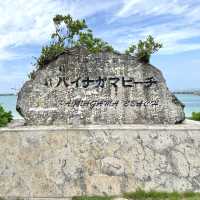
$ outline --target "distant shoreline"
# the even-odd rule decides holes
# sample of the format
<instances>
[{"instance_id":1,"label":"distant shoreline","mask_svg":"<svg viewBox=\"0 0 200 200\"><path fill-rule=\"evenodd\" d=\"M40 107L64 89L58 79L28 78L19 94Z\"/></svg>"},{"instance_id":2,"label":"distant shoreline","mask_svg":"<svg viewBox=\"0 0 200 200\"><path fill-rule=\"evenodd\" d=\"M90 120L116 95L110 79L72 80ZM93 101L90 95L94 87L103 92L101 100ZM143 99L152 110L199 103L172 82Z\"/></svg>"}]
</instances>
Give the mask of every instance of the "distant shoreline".
<instances>
[{"instance_id":1,"label":"distant shoreline","mask_svg":"<svg viewBox=\"0 0 200 200\"><path fill-rule=\"evenodd\" d=\"M16 94L10 93L4 93L0 94L0 96L16 96Z\"/></svg>"},{"instance_id":2,"label":"distant shoreline","mask_svg":"<svg viewBox=\"0 0 200 200\"><path fill-rule=\"evenodd\" d=\"M187 91L189 92L185 91L186 92L182 91L184 92L173 92L173 94L180 94L193 95L200 96L200 92L191 92Z\"/></svg>"}]
</instances>

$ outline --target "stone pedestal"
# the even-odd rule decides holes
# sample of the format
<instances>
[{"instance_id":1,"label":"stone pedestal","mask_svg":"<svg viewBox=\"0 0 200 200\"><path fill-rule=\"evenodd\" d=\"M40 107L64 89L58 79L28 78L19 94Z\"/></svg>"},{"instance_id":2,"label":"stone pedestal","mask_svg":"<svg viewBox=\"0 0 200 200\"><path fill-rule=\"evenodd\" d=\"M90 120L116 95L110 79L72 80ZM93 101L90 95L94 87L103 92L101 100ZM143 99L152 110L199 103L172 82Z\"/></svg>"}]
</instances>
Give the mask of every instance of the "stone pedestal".
<instances>
[{"instance_id":1,"label":"stone pedestal","mask_svg":"<svg viewBox=\"0 0 200 200\"><path fill-rule=\"evenodd\" d=\"M18 196L22 198L68 198L79 195L114 195L118 196L124 192L134 191L138 187L148 190L152 189L172 191L174 190L181 191L189 190L196 191L200 191L200 124L188 124L178 125L156 125L152 126L144 125L126 125L120 126L116 125L104 126L80 126L75 128L71 126L63 126L57 127L53 126L6 128L0 130L0 196L11 197Z\"/></svg>"}]
</instances>

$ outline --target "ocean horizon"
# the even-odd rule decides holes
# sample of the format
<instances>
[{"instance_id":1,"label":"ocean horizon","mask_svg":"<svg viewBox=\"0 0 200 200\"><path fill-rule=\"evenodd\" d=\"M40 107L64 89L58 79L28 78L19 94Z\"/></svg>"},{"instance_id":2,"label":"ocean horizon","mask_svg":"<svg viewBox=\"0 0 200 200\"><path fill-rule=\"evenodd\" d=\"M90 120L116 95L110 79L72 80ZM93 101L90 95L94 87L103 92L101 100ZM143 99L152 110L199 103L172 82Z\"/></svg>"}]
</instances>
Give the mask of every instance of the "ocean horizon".
<instances>
[{"instance_id":1,"label":"ocean horizon","mask_svg":"<svg viewBox=\"0 0 200 200\"><path fill-rule=\"evenodd\" d=\"M175 94L178 99L185 105L184 112L185 110L186 117L190 117L193 111L194 112L200 112L200 96L196 95L188 94ZM17 95L2 95L1 93L0 98L0 105L2 105L5 109L7 111L11 111L15 119L19 119L22 118L16 110Z\"/></svg>"}]
</instances>

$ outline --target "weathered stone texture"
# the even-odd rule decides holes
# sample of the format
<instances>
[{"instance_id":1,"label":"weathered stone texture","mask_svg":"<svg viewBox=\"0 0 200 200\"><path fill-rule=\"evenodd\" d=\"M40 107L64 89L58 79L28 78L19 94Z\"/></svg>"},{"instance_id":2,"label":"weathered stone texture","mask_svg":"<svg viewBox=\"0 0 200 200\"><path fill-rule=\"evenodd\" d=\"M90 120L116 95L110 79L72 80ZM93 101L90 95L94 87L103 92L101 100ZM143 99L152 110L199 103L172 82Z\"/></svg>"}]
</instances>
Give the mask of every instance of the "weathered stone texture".
<instances>
[{"instance_id":1,"label":"weathered stone texture","mask_svg":"<svg viewBox=\"0 0 200 200\"><path fill-rule=\"evenodd\" d=\"M168 89L161 72L156 68L149 64L140 63L133 57L122 54L104 52L97 54L90 54L83 48L78 49L70 49L55 60L51 62L42 69L36 71L34 79L26 82L18 94L17 109L26 120L27 124L41 124L45 125L54 124L112 124L173 124L182 122L184 118L183 106ZM89 84L87 81L89 78Z\"/></svg>"},{"instance_id":2,"label":"weathered stone texture","mask_svg":"<svg viewBox=\"0 0 200 200\"><path fill-rule=\"evenodd\" d=\"M182 191L191 190L200 192L200 125L195 128L190 128L175 125L171 127L135 126L130 127L118 126L114 128L108 127L101 127L69 128L65 127L61 128L46 127L5 129L0 130L0 196L40 197L57 198L70 197L80 195L119 195L124 192L133 191L139 187L149 190L151 189L173 191L173 190Z\"/></svg>"}]
</instances>

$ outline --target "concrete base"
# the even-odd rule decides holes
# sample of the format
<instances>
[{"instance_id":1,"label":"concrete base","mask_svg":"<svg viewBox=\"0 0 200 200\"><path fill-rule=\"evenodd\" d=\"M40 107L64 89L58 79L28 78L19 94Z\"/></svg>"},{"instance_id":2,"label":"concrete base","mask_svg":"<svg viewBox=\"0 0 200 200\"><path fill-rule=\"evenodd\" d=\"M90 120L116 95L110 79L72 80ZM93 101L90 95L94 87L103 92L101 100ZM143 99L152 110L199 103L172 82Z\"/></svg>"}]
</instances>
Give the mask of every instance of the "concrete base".
<instances>
[{"instance_id":1,"label":"concrete base","mask_svg":"<svg viewBox=\"0 0 200 200\"><path fill-rule=\"evenodd\" d=\"M9 128L4 128L0 129L0 196L8 197L35 198L68 198L79 195L119 195L125 192L133 191L138 188L173 191L184 191L189 190L196 191L200 191L200 123L189 121L180 125L127 125L91 126L74 127L70 126L22 127L18 127L12 124Z\"/></svg>"}]
</instances>

